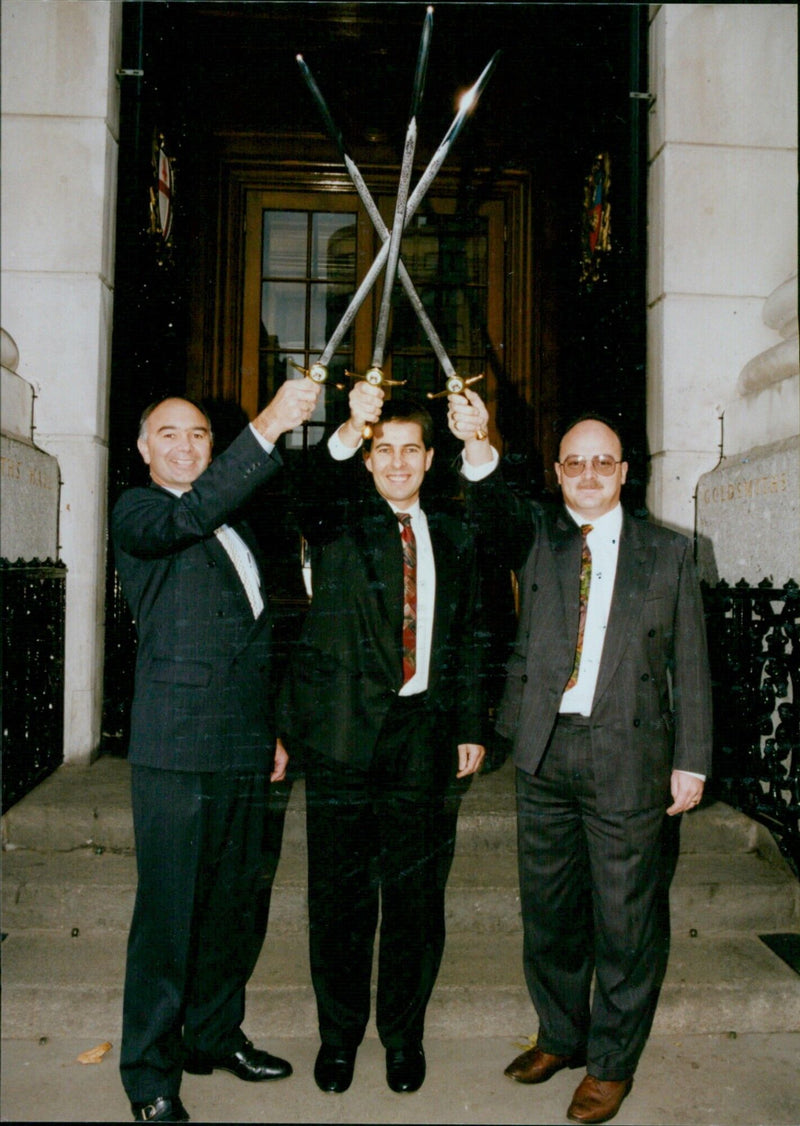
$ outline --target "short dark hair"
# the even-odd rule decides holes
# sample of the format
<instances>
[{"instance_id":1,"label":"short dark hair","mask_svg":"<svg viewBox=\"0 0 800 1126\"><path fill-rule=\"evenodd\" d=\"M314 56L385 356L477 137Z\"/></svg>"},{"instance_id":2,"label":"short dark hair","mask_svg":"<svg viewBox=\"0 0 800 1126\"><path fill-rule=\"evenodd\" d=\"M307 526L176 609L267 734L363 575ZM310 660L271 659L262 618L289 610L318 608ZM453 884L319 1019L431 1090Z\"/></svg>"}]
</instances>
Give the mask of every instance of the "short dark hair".
<instances>
[{"instance_id":1,"label":"short dark hair","mask_svg":"<svg viewBox=\"0 0 800 1126\"><path fill-rule=\"evenodd\" d=\"M411 399L391 399L384 403L379 421L376 426L392 421L417 423L421 428L423 444L426 450L433 448L434 434L434 424L432 416L424 406ZM367 450L371 449L372 439L368 439L366 445Z\"/></svg>"},{"instance_id":2,"label":"short dark hair","mask_svg":"<svg viewBox=\"0 0 800 1126\"><path fill-rule=\"evenodd\" d=\"M207 422L209 431L209 437L213 438L213 426L209 415L206 409L199 403L190 397L175 395L170 395L158 400L151 402L142 412L139 422L138 439L142 440L145 436L149 417L161 404L172 399L177 399L188 403L195 408L203 415Z\"/></svg>"},{"instance_id":3,"label":"short dark hair","mask_svg":"<svg viewBox=\"0 0 800 1126\"><path fill-rule=\"evenodd\" d=\"M602 414L593 412L587 412L571 419L561 428L558 443L558 454L560 458L560 448L564 438L568 432L581 423L589 421L599 422L611 430L619 441L621 449L621 460L625 460L625 444L620 425Z\"/></svg>"}]
</instances>

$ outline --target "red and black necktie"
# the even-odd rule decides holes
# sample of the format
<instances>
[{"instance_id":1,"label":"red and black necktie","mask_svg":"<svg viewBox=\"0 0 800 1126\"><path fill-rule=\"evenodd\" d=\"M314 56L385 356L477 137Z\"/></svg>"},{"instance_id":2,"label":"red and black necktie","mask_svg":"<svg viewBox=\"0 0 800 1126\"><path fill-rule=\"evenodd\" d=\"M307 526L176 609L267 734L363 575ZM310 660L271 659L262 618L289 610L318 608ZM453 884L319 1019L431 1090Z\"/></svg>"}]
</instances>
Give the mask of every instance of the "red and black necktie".
<instances>
[{"instance_id":1,"label":"red and black necktie","mask_svg":"<svg viewBox=\"0 0 800 1126\"><path fill-rule=\"evenodd\" d=\"M403 654L403 684L414 676L416 665L417 584L416 571L416 540L411 524L411 516L407 513L398 513L397 516L402 526L401 533L403 556L404 601L402 638Z\"/></svg>"}]
</instances>

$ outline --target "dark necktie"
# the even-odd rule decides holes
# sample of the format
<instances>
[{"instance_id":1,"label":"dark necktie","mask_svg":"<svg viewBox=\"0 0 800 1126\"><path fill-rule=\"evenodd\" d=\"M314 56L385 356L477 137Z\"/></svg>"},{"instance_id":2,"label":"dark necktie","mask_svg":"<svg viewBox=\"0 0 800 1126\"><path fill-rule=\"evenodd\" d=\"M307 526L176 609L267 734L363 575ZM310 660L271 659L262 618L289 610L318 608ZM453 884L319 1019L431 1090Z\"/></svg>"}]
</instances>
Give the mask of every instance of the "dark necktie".
<instances>
[{"instance_id":1,"label":"dark necktie","mask_svg":"<svg viewBox=\"0 0 800 1126\"><path fill-rule=\"evenodd\" d=\"M407 513L396 513L402 526L401 536L403 555L404 600L402 637L403 655L403 681L404 685L414 675L416 667L416 629L417 607L416 552L416 540L411 524L411 516Z\"/></svg>"},{"instance_id":2,"label":"dark necktie","mask_svg":"<svg viewBox=\"0 0 800 1126\"><path fill-rule=\"evenodd\" d=\"M583 524L580 529L582 537L582 543L581 564L579 586L579 623L574 662L573 668L565 690L571 689L577 682L582 652L592 570L592 560L591 551L588 545L587 537L594 527L590 524Z\"/></svg>"}]
</instances>

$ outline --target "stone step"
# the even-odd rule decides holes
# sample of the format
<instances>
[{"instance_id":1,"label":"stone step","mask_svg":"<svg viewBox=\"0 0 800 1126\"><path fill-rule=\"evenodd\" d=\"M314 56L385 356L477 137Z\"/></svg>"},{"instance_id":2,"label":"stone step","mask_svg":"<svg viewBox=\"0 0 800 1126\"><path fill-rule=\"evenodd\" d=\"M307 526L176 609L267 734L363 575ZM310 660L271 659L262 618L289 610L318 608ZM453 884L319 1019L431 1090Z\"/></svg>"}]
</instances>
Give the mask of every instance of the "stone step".
<instances>
[{"instance_id":1,"label":"stone step","mask_svg":"<svg viewBox=\"0 0 800 1126\"><path fill-rule=\"evenodd\" d=\"M128 931L136 884L135 857L131 854L83 848L66 853L14 850L4 853L2 898L4 930L16 932L39 928L68 934L74 927L82 931ZM800 929L800 885L785 868L773 863L754 853L682 853L671 890L672 921L675 932L695 930L703 934L759 929L769 931ZM447 920L449 931L518 932L521 926L516 857L513 850L474 853L459 840L447 891ZM277 871L271 907L270 933L303 931L306 926L306 859L285 846Z\"/></svg>"},{"instance_id":2,"label":"stone step","mask_svg":"<svg viewBox=\"0 0 800 1126\"><path fill-rule=\"evenodd\" d=\"M129 794L130 767L125 759L105 756L89 767L63 766L2 816L2 844L42 851L66 851L91 845L113 850L133 849L134 843ZM514 766L509 760L498 771L475 778L463 799L458 831L460 849L481 852L515 848ZM721 802L709 802L683 819L681 829L681 852L759 852L779 859L778 849L767 829ZM285 850L305 851L305 792L302 778L283 790L288 793L283 841Z\"/></svg>"},{"instance_id":3,"label":"stone step","mask_svg":"<svg viewBox=\"0 0 800 1126\"><path fill-rule=\"evenodd\" d=\"M46 851L68 851L90 845L118 851L133 850L134 840L129 792L130 767L125 759L103 757L90 767L63 766L2 816L2 845ZM475 779L472 785L457 785L458 791L466 791L459 828L464 847L483 850L510 847L515 845L515 822L513 788L513 767L507 762L501 770ZM275 788L287 806L283 839L285 845L305 851L305 790L303 778Z\"/></svg>"},{"instance_id":4,"label":"stone step","mask_svg":"<svg viewBox=\"0 0 800 1126\"><path fill-rule=\"evenodd\" d=\"M26 935L10 935L3 945L5 984L1 1035L8 1038L72 1037L119 1042L126 939L121 934L64 936L31 932ZM800 978L753 933L711 937L675 937L668 971L654 1025L655 1034L800 1031ZM441 971L428 1011L427 1036L442 1038L528 1036L537 1026L522 976L520 935L496 933L488 944L483 934L450 936ZM316 1036L316 1015L306 945L291 934L270 935L248 990L246 1030L255 1040ZM373 1023L367 1035L376 1035Z\"/></svg>"}]
</instances>

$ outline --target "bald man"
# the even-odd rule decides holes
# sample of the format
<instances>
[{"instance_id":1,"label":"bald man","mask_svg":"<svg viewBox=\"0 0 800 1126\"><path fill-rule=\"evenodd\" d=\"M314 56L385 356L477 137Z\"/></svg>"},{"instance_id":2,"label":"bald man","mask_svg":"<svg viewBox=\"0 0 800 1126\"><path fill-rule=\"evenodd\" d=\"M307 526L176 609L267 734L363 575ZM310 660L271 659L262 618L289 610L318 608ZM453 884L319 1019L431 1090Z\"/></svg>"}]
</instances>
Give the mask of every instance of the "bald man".
<instances>
[{"instance_id":1,"label":"bald man","mask_svg":"<svg viewBox=\"0 0 800 1126\"><path fill-rule=\"evenodd\" d=\"M310 418L320 386L304 379L286 382L266 409L213 462L211 420L194 402L172 397L149 407L142 416L137 446L150 474L150 486L126 490L113 509L111 528L116 567L136 625L138 642L129 752L138 878L137 894L129 939L123 1013L121 1075L137 1121L187 1121L189 1117L179 1097L182 1070L204 1075L221 1068L246 1081L276 1080L292 1074L289 1063L253 1046L242 1031L246 987L264 940L275 859L266 847L270 781L283 778L288 756L278 748L269 685L271 621L256 542L235 513L282 464L275 445L280 435Z\"/></svg>"},{"instance_id":2,"label":"bald man","mask_svg":"<svg viewBox=\"0 0 800 1126\"><path fill-rule=\"evenodd\" d=\"M607 420L586 415L565 429L554 469L564 502L551 511L515 495L504 483L497 453L476 435L487 430L488 414L477 394L450 396L449 426L462 442L469 505L490 553L517 572L521 599L518 633L508 665L506 687L498 715L498 731L512 739L516 769L519 862L526 980L540 1021L537 1044L510 1063L505 1074L522 1083L540 1084L565 1067L587 1067L566 1114L575 1123L601 1123L613 1118L631 1088L636 1067L649 1033L666 967L669 942L668 890L674 864L676 837L667 831L672 819L699 804L711 759L711 699L702 603L688 539L627 515L620 503L628 469L619 433Z\"/></svg>"}]
</instances>

